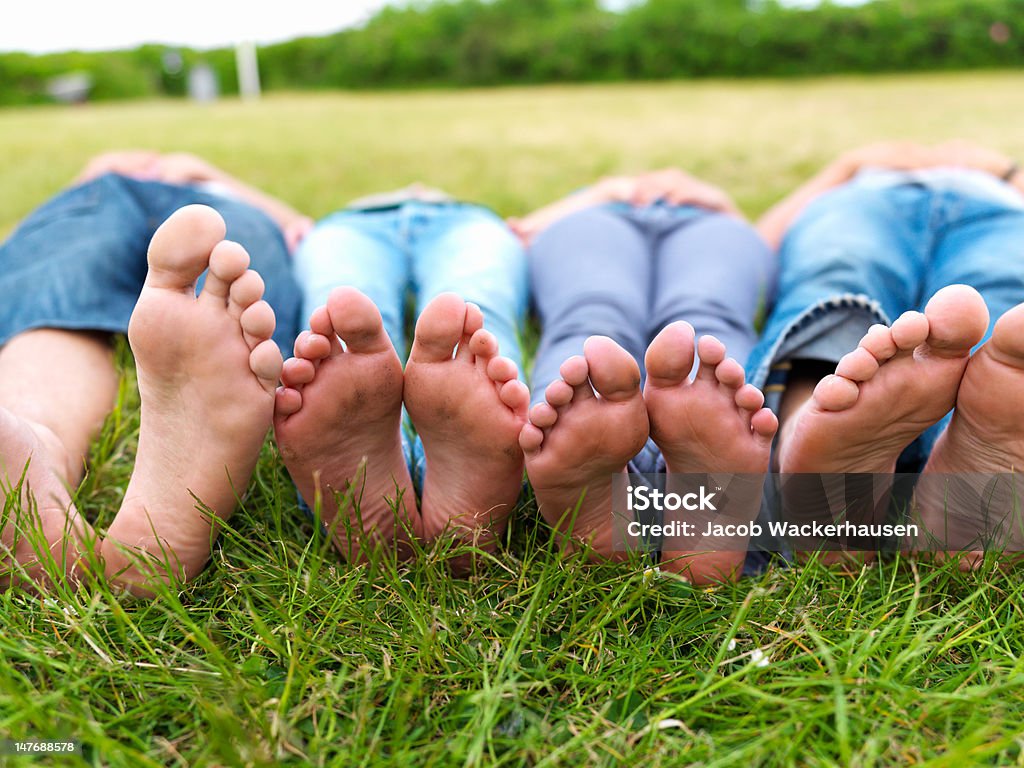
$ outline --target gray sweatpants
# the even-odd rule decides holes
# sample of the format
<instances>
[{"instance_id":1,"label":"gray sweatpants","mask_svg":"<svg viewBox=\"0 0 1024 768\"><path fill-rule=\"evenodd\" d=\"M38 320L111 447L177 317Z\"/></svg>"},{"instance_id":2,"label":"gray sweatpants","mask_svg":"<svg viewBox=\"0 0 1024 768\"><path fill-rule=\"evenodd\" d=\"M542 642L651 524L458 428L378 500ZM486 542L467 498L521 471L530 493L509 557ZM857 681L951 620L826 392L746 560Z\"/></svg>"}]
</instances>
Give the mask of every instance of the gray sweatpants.
<instances>
[{"instance_id":1,"label":"gray sweatpants","mask_svg":"<svg viewBox=\"0 0 1024 768\"><path fill-rule=\"evenodd\" d=\"M699 335L712 334L725 344L729 354L743 365L756 340L755 317L766 308L775 276L775 257L747 222L692 207L667 206L659 203L642 209L619 204L589 208L558 221L539 235L529 251L531 290L544 328L531 379L534 403L542 401L545 387L559 377L558 368L567 357L582 354L584 341L591 335L609 336L634 356L643 369L643 356L651 340L668 324L681 319L690 323Z\"/></svg>"}]
</instances>

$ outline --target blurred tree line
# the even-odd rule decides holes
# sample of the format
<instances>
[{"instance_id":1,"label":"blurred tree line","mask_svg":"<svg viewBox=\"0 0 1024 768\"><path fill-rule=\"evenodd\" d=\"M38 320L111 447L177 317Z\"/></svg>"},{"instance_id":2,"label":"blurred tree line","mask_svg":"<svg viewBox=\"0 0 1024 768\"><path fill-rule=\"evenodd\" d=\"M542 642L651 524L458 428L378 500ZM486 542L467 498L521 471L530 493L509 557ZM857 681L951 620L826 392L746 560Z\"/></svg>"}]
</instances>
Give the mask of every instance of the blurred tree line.
<instances>
[{"instance_id":1,"label":"blurred tree line","mask_svg":"<svg viewBox=\"0 0 1024 768\"><path fill-rule=\"evenodd\" d=\"M606 10L595 0L427 0L404 7L383 9L365 25L324 37L304 38L260 48L261 78L266 89L378 88L420 86L473 86L524 83L710 77L798 76L848 72L920 71L1020 66L1024 59L1024 0L876 0L857 6L821 5L807 9L782 6L775 0L646 0L617 13ZM0 104L46 101L46 84L51 77L70 72L89 73L93 82L92 99L129 98L184 94L186 70L201 60L214 69L226 94L237 89L234 53L229 48L202 52L149 45L130 51L44 55L0 54Z\"/></svg>"}]
</instances>

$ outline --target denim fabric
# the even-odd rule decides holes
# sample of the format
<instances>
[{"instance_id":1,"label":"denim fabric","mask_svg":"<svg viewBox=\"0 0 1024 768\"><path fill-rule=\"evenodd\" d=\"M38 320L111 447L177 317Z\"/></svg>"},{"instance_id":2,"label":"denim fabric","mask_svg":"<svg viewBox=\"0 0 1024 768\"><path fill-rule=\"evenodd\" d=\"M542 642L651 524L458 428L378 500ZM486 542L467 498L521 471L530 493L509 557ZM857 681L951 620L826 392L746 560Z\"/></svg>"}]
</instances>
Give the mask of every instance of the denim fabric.
<instances>
[{"instance_id":1,"label":"denim fabric","mask_svg":"<svg viewBox=\"0 0 1024 768\"><path fill-rule=\"evenodd\" d=\"M774 283L774 256L750 226L737 219L690 206L674 206L659 203L643 208L614 204L587 209L560 220L539 235L529 251L532 290L544 330L531 379L534 403L543 401L545 387L559 377L558 367L569 356L582 354L584 341L591 335L607 335L626 349L642 367L647 346L664 326L679 319L692 323L698 335L713 334L725 343L730 355L744 363L756 340L755 317L764 307ZM665 471L657 447L651 441L632 463L638 472Z\"/></svg>"},{"instance_id":2,"label":"denim fabric","mask_svg":"<svg viewBox=\"0 0 1024 768\"><path fill-rule=\"evenodd\" d=\"M528 304L528 281L525 254L517 238L497 215L485 208L467 203L410 201L380 209L344 210L325 217L305 239L295 255L296 275L303 292L303 311L306 317L325 302L332 288L347 284L365 293L380 309L386 330L401 358L406 358L405 310L409 293L413 294L415 316L439 293L452 292L482 308L486 328L497 337L501 354L514 360L523 374L520 330ZM423 448L406 419L405 442L414 480L421 481L424 468Z\"/></svg>"},{"instance_id":3,"label":"denim fabric","mask_svg":"<svg viewBox=\"0 0 1024 768\"><path fill-rule=\"evenodd\" d=\"M903 183L880 187L875 180L859 178L816 199L791 227L780 248L778 298L760 342L747 365L751 382L765 389L771 404L776 404L785 385L788 361L799 358L836 362L854 347L871 323L888 323L907 310L922 310L929 297L944 286L957 283L971 285L983 295L992 316L986 339L998 317L1024 299L1024 209L992 197L976 197L947 186L935 187L921 183ZM923 462L949 417L928 430L903 456L903 465L910 468Z\"/></svg>"},{"instance_id":4,"label":"denim fabric","mask_svg":"<svg viewBox=\"0 0 1024 768\"><path fill-rule=\"evenodd\" d=\"M274 339L287 355L297 332L300 298L281 231L265 214L248 204L189 186L177 186L109 174L66 190L30 214L0 248L0 345L22 332L38 328L105 331L124 334L146 276L148 244L156 229L172 213L182 206L198 203L213 207L225 218L228 238L244 245L251 257L251 267L260 273L266 284L265 297L274 309L278 320Z\"/></svg>"}]
</instances>

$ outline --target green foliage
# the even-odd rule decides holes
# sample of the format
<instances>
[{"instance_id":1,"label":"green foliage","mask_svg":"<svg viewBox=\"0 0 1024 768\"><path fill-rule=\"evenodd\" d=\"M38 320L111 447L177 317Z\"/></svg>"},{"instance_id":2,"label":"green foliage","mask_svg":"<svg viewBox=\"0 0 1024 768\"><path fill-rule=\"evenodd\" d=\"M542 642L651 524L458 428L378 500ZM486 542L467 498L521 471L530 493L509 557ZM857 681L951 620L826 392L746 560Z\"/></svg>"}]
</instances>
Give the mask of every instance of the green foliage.
<instances>
[{"instance_id":1,"label":"green foliage","mask_svg":"<svg viewBox=\"0 0 1024 768\"><path fill-rule=\"evenodd\" d=\"M876 0L855 7L825 3L810 9L786 7L773 0L647 0L620 13L604 10L596 0L435 0L384 8L364 26L317 38L301 38L261 49L262 80L268 89L373 88L435 85L466 86L526 83L705 77L797 76L849 72L912 71L1019 66L1024 59L1024 0ZM70 70L89 72L95 78L94 99L184 94L184 76L173 77L164 71L160 46L145 46L134 51L90 54L73 53L36 57L19 54L0 54L0 105L43 100L47 79ZM205 52L180 51L188 66L201 59L213 65L225 93L237 90L234 54L229 48Z\"/></svg>"}]
</instances>

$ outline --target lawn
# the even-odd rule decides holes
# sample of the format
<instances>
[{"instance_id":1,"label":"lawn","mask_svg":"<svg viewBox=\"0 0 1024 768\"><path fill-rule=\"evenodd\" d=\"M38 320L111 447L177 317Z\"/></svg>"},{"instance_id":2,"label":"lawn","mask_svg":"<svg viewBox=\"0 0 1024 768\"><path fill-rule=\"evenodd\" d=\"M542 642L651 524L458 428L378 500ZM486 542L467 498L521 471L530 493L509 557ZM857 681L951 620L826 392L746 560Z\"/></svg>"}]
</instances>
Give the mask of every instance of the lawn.
<instances>
[{"instance_id":1,"label":"lawn","mask_svg":"<svg viewBox=\"0 0 1024 768\"><path fill-rule=\"evenodd\" d=\"M117 598L101 585L75 592L58 586L45 598L17 592L0 593L0 738L77 738L84 755L49 763L125 766L420 765L960 765L1024 763L1024 588L1016 574L991 569L965 575L952 567L894 559L861 568L809 565L702 591L633 566L592 566L559 556L525 495L505 549L469 579L451 578L443 545L405 566L383 559L361 567L344 565L300 513L280 460L268 442L250 490L199 581L150 603ZM677 163L727 188L755 215L841 149L878 138L971 138L1024 158L1024 140L1015 109L1024 75L999 73L789 82L712 82L410 93L281 95L253 104L190 105L169 102L0 111L0 234L66 182L93 152L126 146L192 150L317 216L356 196L422 179L512 216L603 175ZM121 346L121 400L96 443L77 504L101 529L111 521L128 480L139 426L131 360ZM31 758L0 757L0 766L37 764Z\"/></svg>"}]
</instances>

